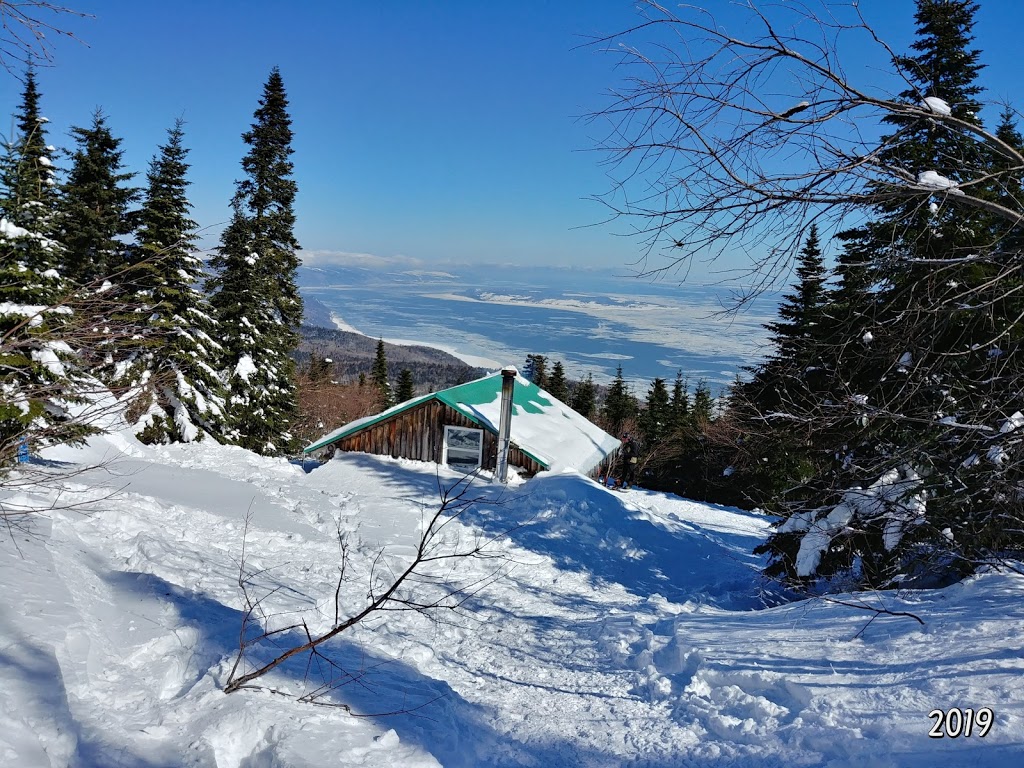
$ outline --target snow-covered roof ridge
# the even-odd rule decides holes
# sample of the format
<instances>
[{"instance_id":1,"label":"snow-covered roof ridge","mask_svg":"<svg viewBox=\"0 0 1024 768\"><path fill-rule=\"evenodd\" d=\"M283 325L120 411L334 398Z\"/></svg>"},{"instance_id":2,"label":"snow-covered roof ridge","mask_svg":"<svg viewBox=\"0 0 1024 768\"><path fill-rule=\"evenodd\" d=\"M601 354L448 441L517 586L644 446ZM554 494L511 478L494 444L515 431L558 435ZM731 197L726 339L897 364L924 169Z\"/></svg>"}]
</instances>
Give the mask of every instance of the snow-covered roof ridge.
<instances>
[{"instance_id":1,"label":"snow-covered roof ridge","mask_svg":"<svg viewBox=\"0 0 1024 768\"><path fill-rule=\"evenodd\" d=\"M512 443L548 470L574 469L587 473L620 446L618 440L529 380L517 374L515 380L511 434ZM388 419L432 399L440 401L494 434L498 433L502 377L500 373L492 373L478 379L401 403L378 414L353 421L322 437L305 448L304 453L310 453L365 428Z\"/></svg>"}]
</instances>

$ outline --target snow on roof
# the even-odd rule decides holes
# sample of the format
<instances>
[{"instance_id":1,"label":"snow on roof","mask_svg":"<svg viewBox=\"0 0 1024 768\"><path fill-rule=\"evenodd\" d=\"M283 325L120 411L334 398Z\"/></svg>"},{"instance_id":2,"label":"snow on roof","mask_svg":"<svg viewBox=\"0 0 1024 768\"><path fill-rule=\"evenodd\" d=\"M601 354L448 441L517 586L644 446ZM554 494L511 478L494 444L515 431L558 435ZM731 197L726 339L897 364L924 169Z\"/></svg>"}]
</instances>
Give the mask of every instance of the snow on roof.
<instances>
[{"instance_id":1,"label":"snow on roof","mask_svg":"<svg viewBox=\"0 0 1024 768\"><path fill-rule=\"evenodd\" d=\"M513 397L513 413L511 423L511 440L514 445L547 469L561 470L571 468L585 473L591 470L619 446L619 441L530 381L517 374ZM328 434L305 448L304 452L309 453L432 399L442 402L494 434L498 433L502 378L499 372L476 380L434 393L411 399L376 415L356 420Z\"/></svg>"}]
</instances>

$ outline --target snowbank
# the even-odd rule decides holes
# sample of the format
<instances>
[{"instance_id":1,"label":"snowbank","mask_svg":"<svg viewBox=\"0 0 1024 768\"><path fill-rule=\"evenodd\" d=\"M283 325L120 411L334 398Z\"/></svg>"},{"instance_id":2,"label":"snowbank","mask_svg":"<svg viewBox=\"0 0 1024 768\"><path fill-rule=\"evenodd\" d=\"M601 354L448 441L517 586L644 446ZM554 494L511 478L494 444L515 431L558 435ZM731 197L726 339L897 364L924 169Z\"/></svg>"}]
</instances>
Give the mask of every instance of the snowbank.
<instances>
[{"instance_id":1,"label":"snowbank","mask_svg":"<svg viewBox=\"0 0 1024 768\"><path fill-rule=\"evenodd\" d=\"M748 553L768 530L764 517L642 491L610 493L575 473L545 473L510 491L483 485L473 491L482 501L451 529L468 540L508 531L487 549L492 558L460 562L462 576L499 578L458 612L432 623L417 613L394 613L343 636L326 650L359 681L337 689L332 700L346 708L318 707L260 689L225 695L221 690L237 645L242 606L237 585L242 542L273 621L304 619L315 629L332 609L341 532L349 543L351 572L360 577L385 545L396 562L409 555L424 513L436 506L438 489L459 477L433 465L348 454L306 474L300 466L207 441L187 446L145 447L124 432L49 454L52 489L9 487L1 493L6 504L79 504L36 520L33 531L0 541L0 764L15 766L184 766L235 768L262 766L666 766L701 765L998 766L1015 764L1024 738L1024 694L1019 683L1024 663L1024 576L989 574L947 590L879 596L886 608L917 613L926 625L825 602L804 602L760 609L756 559ZM996 721L986 738L928 739L929 710L988 706ZM302 660L266 677L266 686L297 695L315 683ZM342 601L365 600L366 582L357 577L342 591Z\"/></svg>"}]
</instances>

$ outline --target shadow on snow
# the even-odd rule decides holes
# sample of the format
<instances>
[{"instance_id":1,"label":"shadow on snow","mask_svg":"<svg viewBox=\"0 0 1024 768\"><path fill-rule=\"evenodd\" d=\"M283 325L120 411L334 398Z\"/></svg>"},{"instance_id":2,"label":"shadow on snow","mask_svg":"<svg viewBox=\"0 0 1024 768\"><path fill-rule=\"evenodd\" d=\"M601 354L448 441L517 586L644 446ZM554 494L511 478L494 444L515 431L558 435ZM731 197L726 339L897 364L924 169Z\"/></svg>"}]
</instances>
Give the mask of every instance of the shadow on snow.
<instances>
[{"instance_id":1,"label":"shadow on snow","mask_svg":"<svg viewBox=\"0 0 1024 768\"><path fill-rule=\"evenodd\" d=\"M742 530L732 533L702 528L698 523L670 519L662 526L649 519L652 514L631 503L633 497L611 491L575 473L553 474L543 473L517 488L507 489L477 479L467 496L485 501L464 512L461 519L491 535L507 534L514 544L551 558L560 569L586 572L597 582L618 583L636 595L647 597L658 594L674 602L694 601L732 610L749 610L764 607L765 601L759 571L761 561L750 553L761 539ZM438 494L438 478L364 454L348 453L334 459L358 466L361 471L378 479L382 495L423 498ZM456 480L441 475L440 482L451 485Z\"/></svg>"},{"instance_id":2,"label":"shadow on snow","mask_svg":"<svg viewBox=\"0 0 1024 768\"><path fill-rule=\"evenodd\" d=\"M403 743L418 745L445 766L512 765L614 765L618 762L611 756L578 747L569 740L554 742L522 742L490 725L495 716L489 708L467 701L445 682L425 676L415 668L399 660L369 653L357 643L337 637L320 650L352 677L324 701L346 705L355 714L374 720L382 729L394 728ZM197 593L191 592L151 574L114 571L106 579L116 589L170 603L177 611L181 622L195 628L202 637L195 651L201 659L197 671L199 678L225 658L235 659L243 613ZM275 669L255 684L292 692L297 696L321 682L316 670L308 671L308 654L303 654ZM273 644L263 643L250 654L252 661L268 660L286 648L304 643L306 637L300 630L275 636ZM90 768L107 765L101 760L81 764ZM235 696L255 696L261 693L243 689ZM157 768L156 764L137 762L145 768ZM314 705L295 703L297 709ZM350 716L339 709L339 717Z\"/></svg>"}]
</instances>

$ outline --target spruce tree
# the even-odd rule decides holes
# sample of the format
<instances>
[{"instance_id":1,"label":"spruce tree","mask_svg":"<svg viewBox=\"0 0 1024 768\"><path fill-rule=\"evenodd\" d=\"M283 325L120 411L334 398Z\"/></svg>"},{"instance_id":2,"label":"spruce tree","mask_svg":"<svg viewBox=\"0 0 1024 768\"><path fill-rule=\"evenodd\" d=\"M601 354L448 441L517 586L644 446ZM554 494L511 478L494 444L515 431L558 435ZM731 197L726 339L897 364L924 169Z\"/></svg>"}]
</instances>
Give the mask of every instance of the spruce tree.
<instances>
[{"instance_id":1,"label":"spruce tree","mask_svg":"<svg viewBox=\"0 0 1024 768\"><path fill-rule=\"evenodd\" d=\"M415 389L412 371L405 367L400 373L398 383L396 398L397 402L405 402L412 399L415 395Z\"/></svg>"},{"instance_id":2,"label":"spruce tree","mask_svg":"<svg viewBox=\"0 0 1024 768\"><path fill-rule=\"evenodd\" d=\"M128 368L128 376L144 389L133 408L139 415L137 436L147 443L189 442L221 430L224 402L222 387L215 370L222 347L214 338L218 334L206 296L196 289L203 276L203 262L194 254L196 223L189 218L190 204L187 197L187 150L183 144L183 123L179 119L168 132L168 139L150 163L144 199L140 213L133 281L138 302L144 309L146 332L142 335L146 341L136 351L135 363Z\"/></svg>"},{"instance_id":3,"label":"spruce tree","mask_svg":"<svg viewBox=\"0 0 1024 768\"><path fill-rule=\"evenodd\" d=\"M526 364L524 372L525 377L542 389L546 389L548 381L547 374L547 357L537 354L527 355Z\"/></svg>"},{"instance_id":4,"label":"spruce tree","mask_svg":"<svg viewBox=\"0 0 1024 768\"><path fill-rule=\"evenodd\" d=\"M1024 202L1024 187L1020 173L1014 173L1014 166L1008 158L997 152L993 152L991 159L993 171L999 177L999 183L995 191L996 202L1012 210L1019 210ZM1024 137L1021 133L1017 121L1017 114L1010 104L1004 103L995 132L997 138L1019 152L1024 152ZM999 222L993 222L991 227L993 240L999 241L998 250L1005 254L1024 252L1024 227L1017 226L1006 232Z\"/></svg>"},{"instance_id":5,"label":"spruce tree","mask_svg":"<svg viewBox=\"0 0 1024 768\"><path fill-rule=\"evenodd\" d=\"M65 247L62 274L81 284L116 275L130 264L129 247L119 238L132 232L133 224L128 208L138 198L138 190L126 185L135 175L123 170L121 140L114 137L102 112L97 110L89 127L73 127L70 132L77 145L71 156L71 167L61 191L59 235Z\"/></svg>"},{"instance_id":6,"label":"spruce tree","mask_svg":"<svg viewBox=\"0 0 1024 768\"><path fill-rule=\"evenodd\" d=\"M611 433L617 435L622 431L625 422L636 415L635 400L629 391L623 377L622 365L617 366L616 375L606 394L602 408L602 416L604 420L606 429Z\"/></svg>"},{"instance_id":7,"label":"spruce tree","mask_svg":"<svg viewBox=\"0 0 1024 768\"><path fill-rule=\"evenodd\" d=\"M740 489L749 504L776 510L784 507L793 500L783 497L787 491L814 474L814 458L820 453L808 430L793 430L794 421L807 420L808 414L820 412L824 398L819 391L828 387L832 348L825 345L825 338L836 332L842 317L833 319L827 314L826 272L816 226L811 225L800 253L793 290L783 298L778 311L779 320L766 324L772 351L763 363L746 371L753 375L749 381L739 379L733 384L726 401L731 422L743 437L735 442L731 462L730 486Z\"/></svg>"},{"instance_id":8,"label":"spruce tree","mask_svg":"<svg viewBox=\"0 0 1024 768\"><path fill-rule=\"evenodd\" d=\"M552 372L547 384L546 390L554 397L565 404L569 396L568 385L563 364L561 361L555 361L553 365Z\"/></svg>"},{"instance_id":9,"label":"spruce tree","mask_svg":"<svg viewBox=\"0 0 1024 768\"><path fill-rule=\"evenodd\" d=\"M379 339L377 344L374 362L370 374L370 379L378 394L378 408L383 411L395 404L394 396L389 379L387 359L383 340Z\"/></svg>"},{"instance_id":10,"label":"spruce tree","mask_svg":"<svg viewBox=\"0 0 1024 768\"><path fill-rule=\"evenodd\" d=\"M0 205L0 214L11 225L27 230L32 236L9 240L6 247L16 247L18 252L7 257L19 261L31 271L32 280L19 281L19 286L31 303L54 300L64 287L54 272L62 263L61 244L55 239L57 207L56 175L53 160L55 148L46 144L46 118L40 112L40 94L37 87L34 71L30 66L26 73L21 103L15 117L16 133L6 145L7 151L0 172L4 193ZM9 297L15 285L4 288Z\"/></svg>"},{"instance_id":11,"label":"spruce tree","mask_svg":"<svg viewBox=\"0 0 1024 768\"><path fill-rule=\"evenodd\" d=\"M290 354L298 345L298 328L302 318L302 303L296 284L298 244L293 233L295 221L293 209L297 186L292 177L292 133L286 94L279 70L275 66L265 84L250 130L241 135L249 150L241 162L246 177L237 182L232 202L233 215L221 238L221 245L211 263L217 274L208 282L225 349L220 366L229 391L226 407L226 433L229 439L252 450L273 455L290 449L294 440L288 429L297 411L295 364Z\"/></svg>"},{"instance_id":12,"label":"spruce tree","mask_svg":"<svg viewBox=\"0 0 1024 768\"><path fill-rule=\"evenodd\" d=\"M652 449L669 435L672 424L672 413L670 397L665 380L661 378L655 378L652 382L647 395L646 406L639 419L639 425L644 442L647 448Z\"/></svg>"},{"instance_id":13,"label":"spruce tree","mask_svg":"<svg viewBox=\"0 0 1024 768\"><path fill-rule=\"evenodd\" d=\"M690 413L690 403L688 387L688 383L684 378L681 370L679 370L674 381L670 402L670 432L679 432L689 423Z\"/></svg>"},{"instance_id":14,"label":"spruce tree","mask_svg":"<svg viewBox=\"0 0 1024 768\"><path fill-rule=\"evenodd\" d=\"M570 406L578 413L589 419L593 418L596 407L596 385L594 384L592 374L588 373L586 378L577 383L573 391Z\"/></svg>"},{"instance_id":15,"label":"spruce tree","mask_svg":"<svg viewBox=\"0 0 1024 768\"><path fill-rule=\"evenodd\" d=\"M805 365L813 361L820 333L822 313L826 296L825 285L827 275L816 225L812 224L809 229L795 271L797 278L793 293L786 295L778 310L779 320L767 325L775 351L775 357L801 365Z\"/></svg>"},{"instance_id":16,"label":"spruce tree","mask_svg":"<svg viewBox=\"0 0 1024 768\"><path fill-rule=\"evenodd\" d=\"M699 427L709 424L714 420L714 400L711 394L710 388L706 379L702 379L698 381L694 394L690 412L692 422Z\"/></svg>"}]
</instances>

